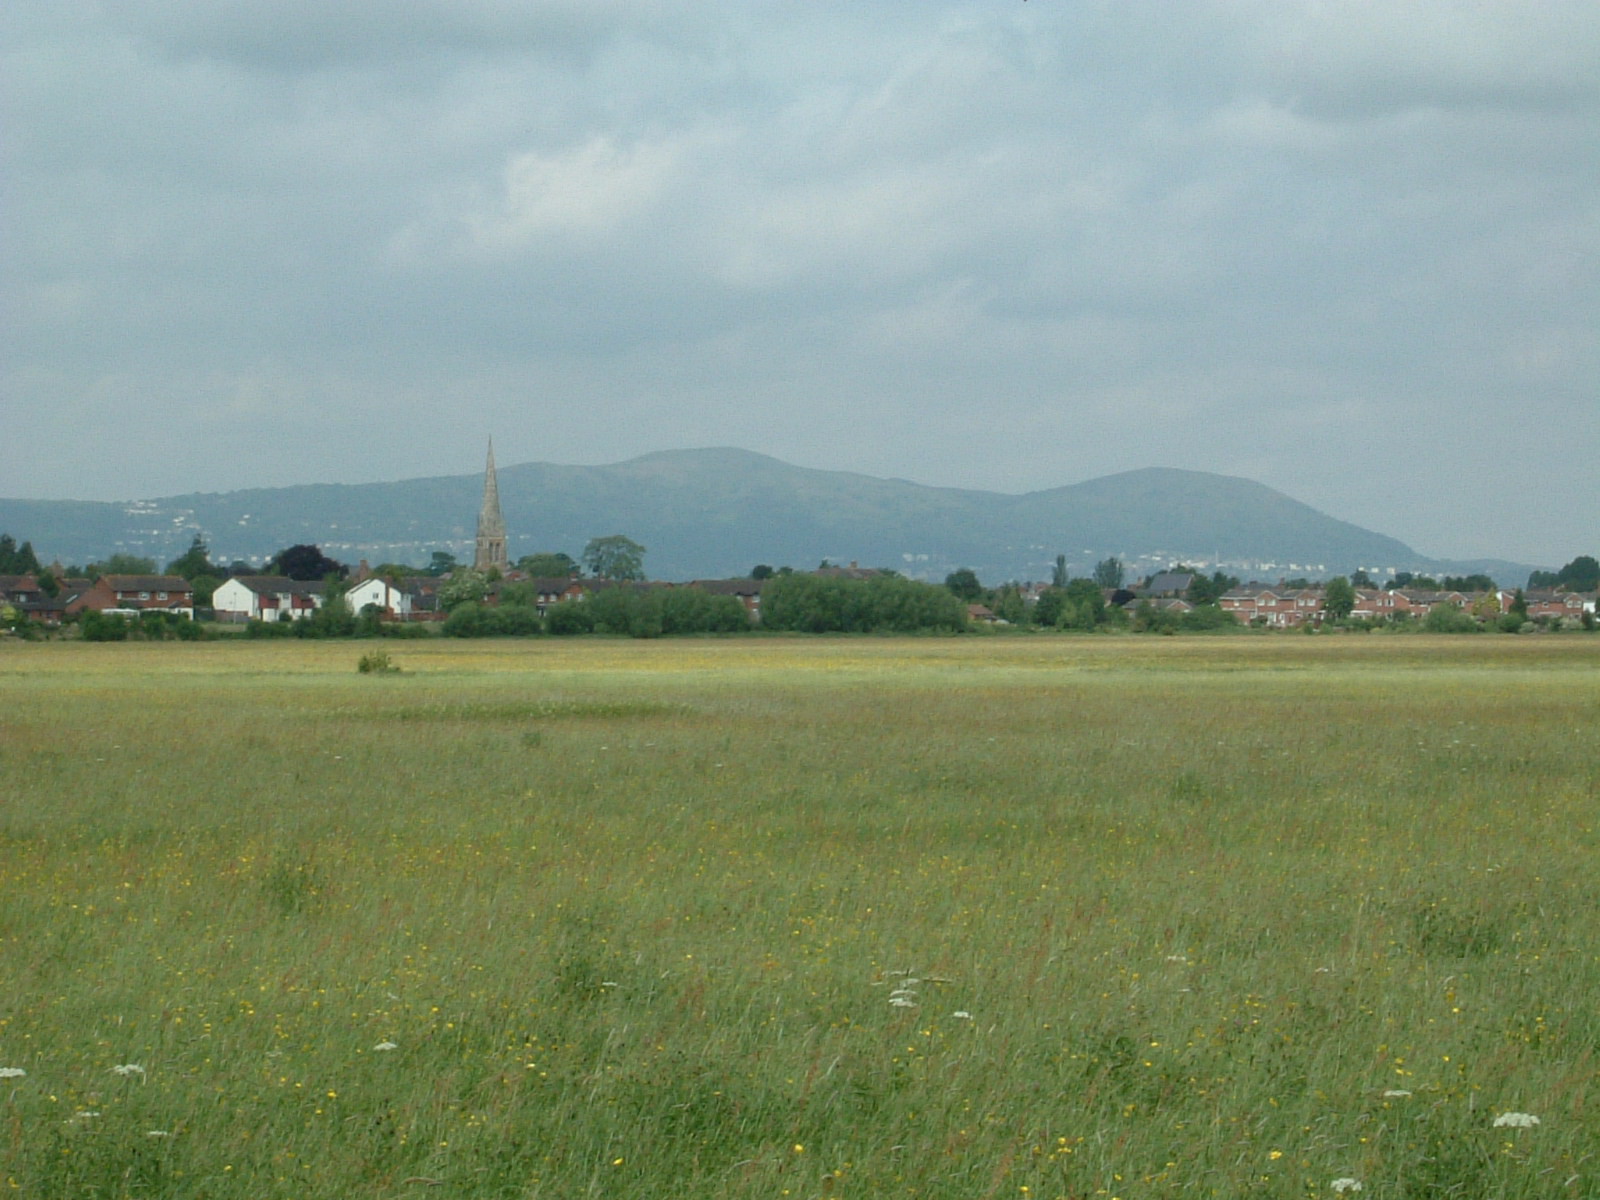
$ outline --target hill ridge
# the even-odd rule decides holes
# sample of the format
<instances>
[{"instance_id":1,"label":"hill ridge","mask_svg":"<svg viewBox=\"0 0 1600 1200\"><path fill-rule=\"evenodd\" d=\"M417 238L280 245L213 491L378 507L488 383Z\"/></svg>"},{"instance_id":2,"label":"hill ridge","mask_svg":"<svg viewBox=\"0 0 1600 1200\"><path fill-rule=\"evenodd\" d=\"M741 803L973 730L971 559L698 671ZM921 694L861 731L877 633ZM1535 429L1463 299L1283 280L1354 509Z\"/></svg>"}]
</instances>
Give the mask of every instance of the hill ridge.
<instances>
[{"instance_id":1,"label":"hill ridge","mask_svg":"<svg viewBox=\"0 0 1600 1200\"><path fill-rule=\"evenodd\" d=\"M1394 538L1345 522L1254 480L1171 466L1137 468L1053 488L1015 494L945 486L795 465L758 452L728 446L658 451L599 466L526 462L502 466L498 474L512 557L552 549L577 555L590 538L622 532L649 547L645 568L653 577L670 579L745 574L758 562L808 569L824 559L891 567L916 577L941 578L956 567L970 567L987 581L1049 578L1056 554L1064 554L1073 573L1085 573L1100 557L1121 556L1134 568L1217 561L1243 577L1396 569L1457 573L1493 562L1508 577L1529 567L1491 559L1455 564L1427 558ZM358 484L326 483L183 494L128 502L0 500L0 529L32 542L42 558L77 564L121 551L166 561L180 554L198 532L218 561L257 560L292 543L313 542L340 560L425 562L434 548L469 555L483 479L477 473Z\"/></svg>"}]
</instances>

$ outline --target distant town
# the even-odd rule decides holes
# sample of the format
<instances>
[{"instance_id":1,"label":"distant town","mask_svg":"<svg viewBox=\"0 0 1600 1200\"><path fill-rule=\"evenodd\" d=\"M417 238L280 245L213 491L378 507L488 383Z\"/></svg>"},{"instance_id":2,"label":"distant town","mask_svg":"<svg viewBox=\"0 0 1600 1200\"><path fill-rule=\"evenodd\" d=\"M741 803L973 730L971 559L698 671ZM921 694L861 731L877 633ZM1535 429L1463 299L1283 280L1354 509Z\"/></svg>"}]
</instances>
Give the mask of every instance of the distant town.
<instances>
[{"instance_id":1,"label":"distant town","mask_svg":"<svg viewBox=\"0 0 1600 1200\"><path fill-rule=\"evenodd\" d=\"M312 543L285 547L265 565L212 563L203 536L161 571L154 560L120 553L88 566L41 565L31 543L0 534L0 629L26 637L78 635L91 640L203 637L205 627L238 627L253 636L427 636L431 628L455 636L596 632L648 636L749 631L870 632L1019 628L1170 633L1237 628L1534 632L1594 630L1600 561L1581 555L1556 571L1536 571L1520 586L1504 586L1486 574L1432 578L1399 571L1378 581L1363 570L1325 580L1299 576L1264 582L1178 564L1134 578L1118 557L1105 558L1088 575L1072 578L1061 555L1049 580L986 584L970 569L957 569L940 584L911 580L888 568L824 562L809 570L756 564L746 577L663 582L646 579L646 547L621 534L591 539L577 558L557 550L510 560L491 445L471 564L439 549L427 566L338 562Z\"/></svg>"}]
</instances>

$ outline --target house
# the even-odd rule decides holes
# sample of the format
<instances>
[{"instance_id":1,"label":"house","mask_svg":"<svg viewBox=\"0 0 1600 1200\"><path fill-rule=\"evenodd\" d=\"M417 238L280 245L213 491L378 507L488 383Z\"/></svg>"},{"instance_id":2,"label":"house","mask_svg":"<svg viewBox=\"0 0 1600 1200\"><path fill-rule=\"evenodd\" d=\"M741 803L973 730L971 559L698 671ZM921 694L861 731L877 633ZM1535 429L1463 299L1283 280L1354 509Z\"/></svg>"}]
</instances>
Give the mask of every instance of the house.
<instances>
[{"instance_id":1,"label":"house","mask_svg":"<svg viewBox=\"0 0 1600 1200\"><path fill-rule=\"evenodd\" d=\"M1188 572L1161 572L1152 576L1140 591L1142 595L1153 598L1160 597L1182 597L1194 582L1195 574Z\"/></svg>"},{"instance_id":2,"label":"house","mask_svg":"<svg viewBox=\"0 0 1600 1200\"><path fill-rule=\"evenodd\" d=\"M271 622L303 618L320 608L325 585L318 581L298 581L282 576L235 576L217 587L213 595L212 605L218 621L240 623L252 620Z\"/></svg>"},{"instance_id":3,"label":"house","mask_svg":"<svg viewBox=\"0 0 1600 1200\"><path fill-rule=\"evenodd\" d=\"M164 575L103 575L66 605L65 612L70 614L92 609L98 611L116 610L137 612L158 611L194 617L193 586L180 576Z\"/></svg>"},{"instance_id":4,"label":"house","mask_svg":"<svg viewBox=\"0 0 1600 1200\"><path fill-rule=\"evenodd\" d=\"M1228 591L1219 598L1219 606L1241 623L1263 625L1272 628L1295 628L1310 624L1320 624L1323 617L1324 594L1321 588L1288 589L1252 583Z\"/></svg>"},{"instance_id":5,"label":"house","mask_svg":"<svg viewBox=\"0 0 1600 1200\"><path fill-rule=\"evenodd\" d=\"M344 592L343 600L353 613L360 615L370 606L376 607L382 616L392 619L408 620L412 611L412 593L401 585L380 577L370 575L348 589Z\"/></svg>"},{"instance_id":6,"label":"house","mask_svg":"<svg viewBox=\"0 0 1600 1200\"><path fill-rule=\"evenodd\" d=\"M747 578L718 580L695 580L686 585L715 595L730 595L740 601L752 623L759 623L761 612L760 608L762 589L764 581Z\"/></svg>"},{"instance_id":7,"label":"house","mask_svg":"<svg viewBox=\"0 0 1600 1200\"><path fill-rule=\"evenodd\" d=\"M1371 620L1376 619L1392 619L1398 616L1409 616L1417 612L1409 598L1401 591L1370 588L1359 588L1355 590L1356 599L1350 615L1354 618Z\"/></svg>"}]
</instances>

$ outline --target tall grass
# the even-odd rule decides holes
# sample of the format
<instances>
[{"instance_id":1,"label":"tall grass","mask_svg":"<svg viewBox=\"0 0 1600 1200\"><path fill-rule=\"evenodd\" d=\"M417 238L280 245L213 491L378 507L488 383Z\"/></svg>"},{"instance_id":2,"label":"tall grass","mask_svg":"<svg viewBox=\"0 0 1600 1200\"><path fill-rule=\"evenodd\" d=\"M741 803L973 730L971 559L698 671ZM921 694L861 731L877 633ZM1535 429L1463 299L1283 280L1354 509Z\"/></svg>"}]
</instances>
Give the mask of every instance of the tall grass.
<instances>
[{"instance_id":1,"label":"tall grass","mask_svg":"<svg viewBox=\"0 0 1600 1200\"><path fill-rule=\"evenodd\" d=\"M401 674L358 674L350 646L298 643L0 645L0 1067L27 1072L0 1079L0 1181L35 1197L578 1196L1305 1197L1354 1178L1371 1197L1596 1195L1597 954L1600 643L1581 639L1415 639L850 640L657 643L408 644L391 652ZM1536 1127L1495 1126L1510 1111L1538 1116Z\"/></svg>"}]
</instances>

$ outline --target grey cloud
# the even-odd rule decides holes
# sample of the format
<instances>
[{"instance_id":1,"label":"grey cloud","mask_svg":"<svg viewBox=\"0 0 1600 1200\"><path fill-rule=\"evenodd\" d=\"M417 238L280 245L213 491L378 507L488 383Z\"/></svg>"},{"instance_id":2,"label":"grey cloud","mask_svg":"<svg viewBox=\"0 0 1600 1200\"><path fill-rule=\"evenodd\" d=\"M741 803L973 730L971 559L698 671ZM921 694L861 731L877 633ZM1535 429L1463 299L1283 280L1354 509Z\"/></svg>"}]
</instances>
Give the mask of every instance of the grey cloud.
<instances>
[{"instance_id":1,"label":"grey cloud","mask_svg":"<svg viewBox=\"0 0 1600 1200\"><path fill-rule=\"evenodd\" d=\"M0 251L0 284L11 301L0 386L29 422L0 448L6 491L52 488L51 463L90 453L129 456L125 494L470 468L490 426L503 455L597 461L671 445L739 443L797 461L973 486L1046 487L1114 469L1163 464L1246 474L1439 553L1553 554L1580 532L1501 513L1461 531L1451 504L1386 505L1378 482L1407 477L1431 497L1465 474L1510 464L1532 477L1593 476L1599 98L1600 14L1580 3L1380 6L1268 2L813 3L802 7L600 3L71 3L18 0L0 13L0 96L9 126L0 189L18 233ZM130 403L186 421L203 447L120 425ZM436 404L449 404L462 445L414 435Z\"/></svg>"}]
</instances>

